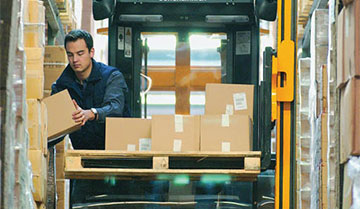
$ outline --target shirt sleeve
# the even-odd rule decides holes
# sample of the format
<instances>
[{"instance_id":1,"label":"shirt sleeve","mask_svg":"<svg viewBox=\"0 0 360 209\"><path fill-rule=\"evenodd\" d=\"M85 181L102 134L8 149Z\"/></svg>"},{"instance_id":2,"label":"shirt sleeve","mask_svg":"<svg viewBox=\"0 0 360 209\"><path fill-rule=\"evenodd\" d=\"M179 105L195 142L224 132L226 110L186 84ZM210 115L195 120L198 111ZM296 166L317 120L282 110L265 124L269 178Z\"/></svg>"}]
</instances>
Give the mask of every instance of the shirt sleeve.
<instances>
[{"instance_id":1,"label":"shirt sleeve","mask_svg":"<svg viewBox=\"0 0 360 209\"><path fill-rule=\"evenodd\" d=\"M114 71L109 77L106 86L104 98L103 103L101 108L94 108L97 110L98 114L98 122L104 122L106 117L112 116L117 117L122 117L125 101L125 94L128 90L125 80L121 72L117 71Z\"/></svg>"},{"instance_id":2,"label":"shirt sleeve","mask_svg":"<svg viewBox=\"0 0 360 209\"><path fill-rule=\"evenodd\" d=\"M54 82L51 87L51 95L53 95L59 92L59 91L55 83L56 82Z\"/></svg>"}]
</instances>

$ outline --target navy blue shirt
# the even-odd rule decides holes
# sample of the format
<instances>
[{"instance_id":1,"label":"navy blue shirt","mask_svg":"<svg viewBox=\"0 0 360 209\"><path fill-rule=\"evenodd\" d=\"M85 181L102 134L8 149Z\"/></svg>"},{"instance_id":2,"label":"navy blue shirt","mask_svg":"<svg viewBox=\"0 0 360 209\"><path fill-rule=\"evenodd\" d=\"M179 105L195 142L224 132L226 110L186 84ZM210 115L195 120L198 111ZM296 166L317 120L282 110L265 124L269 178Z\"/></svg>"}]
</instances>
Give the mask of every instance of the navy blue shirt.
<instances>
[{"instance_id":1,"label":"navy blue shirt","mask_svg":"<svg viewBox=\"0 0 360 209\"><path fill-rule=\"evenodd\" d=\"M122 74L119 69L92 60L92 70L88 78L81 83L76 76L74 72L69 65L65 69L62 74L52 86L52 94L56 93L65 89L69 90L70 95L77 103L84 110L92 108L96 109L98 113L98 120L88 121L86 123L81 129L69 135L75 149L105 149L105 118L110 116L113 117L120 117L129 116L128 106L125 101L125 95L128 90L126 83Z\"/></svg>"}]
</instances>

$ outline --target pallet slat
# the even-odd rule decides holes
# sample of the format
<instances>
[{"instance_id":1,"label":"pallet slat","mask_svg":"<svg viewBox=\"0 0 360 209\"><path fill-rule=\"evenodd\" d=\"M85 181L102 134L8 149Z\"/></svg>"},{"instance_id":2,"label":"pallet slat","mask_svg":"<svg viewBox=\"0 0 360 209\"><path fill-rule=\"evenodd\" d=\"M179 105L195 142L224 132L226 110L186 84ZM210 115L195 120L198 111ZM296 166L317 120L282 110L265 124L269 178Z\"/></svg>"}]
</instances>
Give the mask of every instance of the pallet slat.
<instances>
[{"instance_id":1,"label":"pallet slat","mask_svg":"<svg viewBox=\"0 0 360 209\"><path fill-rule=\"evenodd\" d=\"M66 152L66 156L72 156L95 157L97 158L102 157L110 158L111 157L115 158L124 157L129 157L133 156L133 157L156 156L180 156L203 157L261 157L261 151L254 151L232 152L165 152L147 151L141 152L137 151L133 152L122 151L108 150L69 150Z\"/></svg>"}]
</instances>

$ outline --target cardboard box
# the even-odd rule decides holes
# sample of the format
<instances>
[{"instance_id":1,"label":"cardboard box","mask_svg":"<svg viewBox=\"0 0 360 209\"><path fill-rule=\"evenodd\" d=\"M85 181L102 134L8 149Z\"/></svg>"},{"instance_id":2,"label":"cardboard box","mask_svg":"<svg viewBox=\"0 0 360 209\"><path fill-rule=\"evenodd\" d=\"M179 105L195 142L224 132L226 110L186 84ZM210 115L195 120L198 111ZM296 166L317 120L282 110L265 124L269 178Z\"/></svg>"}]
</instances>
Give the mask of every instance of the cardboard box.
<instances>
[{"instance_id":1,"label":"cardboard box","mask_svg":"<svg viewBox=\"0 0 360 209\"><path fill-rule=\"evenodd\" d=\"M45 8L43 4L43 1L33 1L29 0L31 1L24 1L24 23L44 23L45 21Z\"/></svg>"},{"instance_id":2,"label":"cardboard box","mask_svg":"<svg viewBox=\"0 0 360 209\"><path fill-rule=\"evenodd\" d=\"M67 64L68 62L66 51L63 45L56 45L54 46L45 46L45 53L44 62L47 63L51 64L56 63L60 63Z\"/></svg>"},{"instance_id":3,"label":"cardboard box","mask_svg":"<svg viewBox=\"0 0 360 209\"><path fill-rule=\"evenodd\" d=\"M206 92L205 113L206 115L219 114L245 114L249 115L252 120L253 116L253 105L254 85L226 84L206 84Z\"/></svg>"},{"instance_id":4,"label":"cardboard box","mask_svg":"<svg viewBox=\"0 0 360 209\"><path fill-rule=\"evenodd\" d=\"M25 47L24 50L25 50L26 60L26 71L30 71L28 70L35 71L43 71L44 59L44 49L39 47Z\"/></svg>"},{"instance_id":5,"label":"cardboard box","mask_svg":"<svg viewBox=\"0 0 360 209\"><path fill-rule=\"evenodd\" d=\"M354 185L354 181L350 178L348 170L349 164L350 163L346 163L344 166L344 170L342 172L344 173L341 173L343 177L343 182L341 182L342 190L342 208L345 209L350 209L353 204ZM357 207L352 207L355 208Z\"/></svg>"},{"instance_id":6,"label":"cardboard box","mask_svg":"<svg viewBox=\"0 0 360 209\"><path fill-rule=\"evenodd\" d=\"M46 200L47 179L47 161L41 150L29 150L29 159L31 163L32 166L33 180L34 189L33 196L36 202L45 202Z\"/></svg>"},{"instance_id":7,"label":"cardboard box","mask_svg":"<svg viewBox=\"0 0 360 209\"><path fill-rule=\"evenodd\" d=\"M46 90L51 90L51 87L54 82L59 78L63 71L66 67L66 64L49 65L45 63L44 68L44 77L45 75L44 88Z\"/></svg>"},{"instance_id":8,"label":"cardboard box","mask_svg":"<svg viewBox=\"0 0 360 209\"><path fill-rule=\"evenodd\" d=\"M201 130L200 151L216 151L220 152L239 151L252 151L252 122L248 115L222 115L201 115Z\"/></svg>"},{"instance_id":9,"label":"cardboard box","mask_svg":"<svg viewBox=\"0 0 360 209\"><path fill-rule=\"evenodd\" d=\"M340 90L340 154L340 162L343 163L347 160L350 155L360 155L360 94L360 79L352 78L346 85L345 87Z\"/></svg>"},{"instance_id":10,"label":"cardboard box","mask_svg":"<svg viewBox=\"0 0 360 209\"><path fill-rule=\"evenodd\" d=\"M43 100L47 106L48 114L48 139L52 139L60 136L66 134L70 133L79 129L81 124L76 123L72 118L72 114L76 109L68 92L68 90L65 90L46 98Z\"/></svg>"},{"instance_id":11,"label":"cardboard box","mask_svg":"<svg viewBox=\"0 0 360 209\"><path fill-rule=\"evenodd\" d=\"M47 132L48 126L48 121L47 108L45 103L43 102L41 102L41 135L42 149L45 156L47 156L48 151L47 144L48 130Z\"/></svg>"},{"instance_id":12,"label":"cardboard box","mask_svg":"<svg viewBox=\"0 0 360 209\"><path fill-rule=\"evenodd\" d=\"M29 99L39 99L43 98L44 86L44 75L43 71L27 71L26 74L26 98Z\"/></svg>"},{"instance_id":13,"label":"cardboard box","mask_svg":"<svg viewBox=\"0 0 360 209\"><path fill-rule=\"evenodd\" d=\"M151 151L151 120L147 119L133 118L106 118L105 150L139 151Z\"/></svg>"},{"instance_id":14,"label":"cardboard box","mask_svg":"<svg viewBox=\"0 0 360 209\"><path fill-rule=\"evenodd\" d=\"M344 12L345 14L344 10L346 9L342 9L337 18L337 86L339 87L343 86L345 82L344 73Z\"/></svg>"},{"instance_id":15,"label":"cardboard box","mask_svg":"<svg viewBox=\"0 0 360 209\"><path fill-rule=\"evenodd\" d=\"M200 116L180 115L153 115L152 118L151 139L152 137L152 151L172 151L176 152L193 151L199 151L200 130Z\"/></svg>"},{"instance_id":16,"label":"cardboard box","mask_svg":"<svg viewBox=\"0 0 360 209\"><path fill-rule=\"evenodd\" d=\"M28 109L27 118L27 125L29 136L29 149L32 150L42 150L44 154L47 154L47 110L45 104L39 100L35 99L28 99L26 100Z\"/></svg>"},{"instance_id":17,"label":"cardboard box","mask_svg":"<svg viewBox=\"0 0 360 209\"><path fill-rule=\"evenodd\" d=\"M37 47L44 48L45 44L45 25L44 23L40 23L38 24L24 25L24 47Z\"/></svg>"},{"instance_id":18,"label":"cardboard box","mask_svg":"<svg viewBox=\"0 0 360 209\"><path fill-rule=\"evenodd\" d=\"M29 136L29 149L34 150L41 150L43 146L42 144L41 137L41 103L39 100L35 99L28 99L26 100L27 106L27 125Z\"/></svg>"},{"instance_id":19,"label":"cardboard box","mask_svg":"<svg viewBox=\"0 0 360 209\"><path fill-rule=\"evenodd\" d=\"M344 21L344 42L345 46L344 51L344 76L346 81L355 76L360 76L360 0L354 0L352 4L350 4L345 8Z\"/></svg>"}]
</instances>

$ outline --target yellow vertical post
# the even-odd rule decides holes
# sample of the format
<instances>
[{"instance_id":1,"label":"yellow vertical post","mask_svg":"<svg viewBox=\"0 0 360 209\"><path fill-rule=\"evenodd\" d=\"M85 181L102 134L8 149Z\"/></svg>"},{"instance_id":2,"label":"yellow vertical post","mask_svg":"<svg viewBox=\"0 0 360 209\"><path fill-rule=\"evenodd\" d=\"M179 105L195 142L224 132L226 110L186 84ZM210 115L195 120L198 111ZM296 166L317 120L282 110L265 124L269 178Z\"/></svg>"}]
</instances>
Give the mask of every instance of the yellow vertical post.
<instances>
[{"instance_id":1,"label":"yellow vertical post","mask_svg":"<svg viewBox=\"0 0 360 209\"><path fill-rule=\"evenodd\" d=\"M293 0L278 0L278 31L277 46L278 44L277 57L273 58L276 75L273 78L276 95L276 104L277 106L275 115L277 131L276 161L275 192L275 209L289 209L294 206L293 197L294 192L292 190L296 188L293 184L293 177L295 174L292 164L295 150L292 149L294 141L292 136L293 128L292 124L294 119L293 114L294 93L295 81L294 73L296 69L295 62L296 51L295 50L295 43L296 37L292 37L292 24L295 24L295 18L293 18L293 8Z\"/></svg>"}]
</instances>

